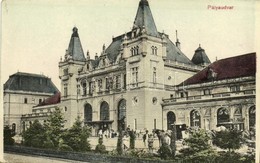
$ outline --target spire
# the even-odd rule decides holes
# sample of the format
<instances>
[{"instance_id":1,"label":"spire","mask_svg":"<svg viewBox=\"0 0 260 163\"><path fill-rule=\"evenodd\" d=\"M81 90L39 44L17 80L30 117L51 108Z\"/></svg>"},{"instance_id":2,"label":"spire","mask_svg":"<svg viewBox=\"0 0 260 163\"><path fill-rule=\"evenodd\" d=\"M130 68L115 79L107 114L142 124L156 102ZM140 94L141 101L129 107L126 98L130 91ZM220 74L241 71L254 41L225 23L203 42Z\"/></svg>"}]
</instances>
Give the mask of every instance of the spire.
<instances>
[{"instance_id":1,"label":"spire","mask_svg":"<svg viewBox=\"0 0 260 163\"><path fill-rule=\"evenodd\" d=\"M195 53L192 59L192 62L197 65L204 66L206 66L210 64L211 62L208 57L206 53L205 54L205 50L201 48L201 44L199 44L199 46L195 51Z\"/></svg>"},{"instance_id":2,"label":"spire","mask_svg":"<svg viewBox=\"0 0 260 163\"><path fill-rule=\"evenodd\" d=\"M147 0L140 0L139 5L135 19L133 27L133 29L138 28L143 30L143 26L148 35L155 36L159 36L154 20L150 9L149 4Z\"/></svg>"},{"instance_id":3,"label":"spire","mask_svg":"<svg viewBox=\"0 0 260 163\"><path fill-rule=\"evenodd\" d=\"M180 46L180 42L179 42L177 30L176 31L176 43L175 43L177 48L181 49L179 48L182 48Z\"/></svg>"},{"instance_id":4,"label":"spire","mask_svg":"<svg viewBox=\"0 0 260 163\"><path fill-rule=\"evenodd\" d=\"M85 58L81 43L79 38L78 31L78 30L75 26L72 30L73 32L71 36L71 37L68 49L66 53L66 54L70 56L68 57L74 59L72 60L81 61L86 61L86 58Z\"/></svg>"}]
</instances>

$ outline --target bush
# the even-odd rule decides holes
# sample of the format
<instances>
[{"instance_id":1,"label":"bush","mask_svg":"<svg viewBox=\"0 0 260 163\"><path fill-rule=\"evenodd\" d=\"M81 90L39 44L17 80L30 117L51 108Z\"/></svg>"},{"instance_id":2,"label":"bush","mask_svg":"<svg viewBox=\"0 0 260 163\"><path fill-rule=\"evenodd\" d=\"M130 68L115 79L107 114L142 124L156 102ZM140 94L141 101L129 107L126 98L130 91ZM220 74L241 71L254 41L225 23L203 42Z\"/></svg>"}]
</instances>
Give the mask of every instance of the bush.
<instances>
[{"instance_id":1,"label":"bush","mask_svg":"<svg viewBox=\"0 0 260 163\"><path fill-rule=\"evenodd\" d=\"M241 132L237 130L224 130L222 131L216 132L215 138L214 136L213 139L213 144L223 149L228 149L230 152L231 150L234 151L235 149L239 149L241 147L243 140L242 136L242 132Z\"/></svg>"},{"instance_id":2,"label":"bush","mask_svg":"<svg viewBox=\"0 0 260 163\"><path fill-rule=\"evenodd\" d=\"M24 138L23 144L26 146L34 147L38 148L42 148L44 146L43 142L46 141L45 132L43 125L37 120L35 120L30 127L25 131L22 134L23 140Z\"/></svg>"},{"instance_id":3,"label":"bush","mask_svg":"<svg viewBox=\"0 0 260 163\"><path fill-rule=\"evenodd\" d=\"M13 145L15 141L14 140L12 137L14 136L14 132L8 127L10 126L5 126L4 129L4 145Z\"/></svg>"},{"instance_id":4,"label":"bush","mask_svg":"<svg viewBox=\"0 0 260 163\"><path fill-rule=\"evenodd\" d=\"M171 151L170 146L164 143L163 143L161 147L159 148L158 153L160 157L160 158L165 160L171 158L172 156L172 155Z\"/></svg>"},{"instance_id":5,"label":"bush","mask_svg":"<svg viewBox=\"0 0 260 163\"><path fill-rule=\"evenodd\" d=\"M63 144L59 146L58 150L63 151L73 151L73 150L70 146L66 144Z\"/></svg>"},{"instance_id":6,"label":"bush","mask_svg":"<svg viewBox=\"0 0 260 163\"><path fill-rule=\"evenodd\" d=\"M152 154L148 153L143 149L140 150L136 149L130 149L124 154L127 156L138 158L149 158L153 156Z\"/></svg>"},{"instance_id":7,"label":"bush","mask_svg":"<svg viewBox=\"0 0 260 163\"><path fill-rule=\"evenodd\" d=\"M82 124L84 123L80 120L80 116L79 118L78 116L75 122L72 127L68 130L62 135L62 139L64 140L64 144L66 144L72 148L74 150L72 151L83 152L88 151L92 148L91 147L87 139L89 138L91 130L90 129L88 126L83 126Z\"/></svg>"},{"instance_id":8,"label":"bush","mask_svg":"<svg viewBox=\"0 0 260 163\"><path fill-rule=\"evenodd\" d=\"M217 160L222 163L232 163L230 162L239 163L254 163L255 161L254 153L253 155L244 155L244 156L240 154L233 152L219 152L219 156L218 156Z\"/></svg>"}]
</instances>

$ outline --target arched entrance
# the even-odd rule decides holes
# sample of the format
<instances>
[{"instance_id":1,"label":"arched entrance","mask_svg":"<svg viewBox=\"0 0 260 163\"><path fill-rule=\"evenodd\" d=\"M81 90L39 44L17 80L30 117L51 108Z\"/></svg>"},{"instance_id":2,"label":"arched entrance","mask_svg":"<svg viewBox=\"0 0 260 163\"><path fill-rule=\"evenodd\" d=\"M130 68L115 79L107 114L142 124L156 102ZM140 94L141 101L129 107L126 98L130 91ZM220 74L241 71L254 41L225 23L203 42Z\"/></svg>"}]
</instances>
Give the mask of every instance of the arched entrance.
<instances>
[{"instance_id":1,"label":"arched entrance","mask_svg":"<svg viewBox=\"0 0 260 163\"><path fill-rule=\"evenodd\" d=\"M91 122L92 120L92 106L90 104L86 104L84 108L84 121L87 122Z\"/></svg>"},{"instance_id":2,"label":"arched entrance","mask_svg":"<svg viewBox=\"0 0 260 163\"><path fill-rule=\"evenodd\" d=\"M176 118L175 114L171 111L170 110L167 114L167 130L171 130L172 128L172 124L174 124L176 120Z\"/></svg>"},{"instance_id":3,"label":"arched entrance","mask_svg":"<svg viewBox=\"0 0 260 163\"><path fill-rule=\"evenodd\" d=\"M122 126L122 130L125 130L127 125L126 124L126 118L125 120L126 116L126 101L127 100L123 99L119 101L118 108L118 131L119 129L120 124ZM122 122L124 118L124 124L121 124Z\"/></svg>"},{"instance_id":4,"label":"arched entrance","mask_svg":"<svg viewBox=\"0 0 260 163\"><path fill-rule=\"evenodd\" d=\"M201 127L200 113L196 110L192 110L190 113L190 126L193 127Z\"/></svg>"},{"instance_id":5,"label":"arched entrance","mask_svg":"<svg viewBox=\"0 0 260 163\"><path fill-rule=\"evenodd\" d=\"M220 108L219 110L218 108L217 115L217 125L219 125L223 124L227 122L230 122L230 118L229 111L225 108Z\"/></svg>"},{"instance_id":6,"label":"arched entrance","mask_svg":"<svg viewBox=\"0 0 260 163\"><path fill-rule=\"evenodd\" d=\"M255 107L256 106L253 106L249 108L249 129L251 129L255 127L256 120Z\"/></svg>"}]
</instances>

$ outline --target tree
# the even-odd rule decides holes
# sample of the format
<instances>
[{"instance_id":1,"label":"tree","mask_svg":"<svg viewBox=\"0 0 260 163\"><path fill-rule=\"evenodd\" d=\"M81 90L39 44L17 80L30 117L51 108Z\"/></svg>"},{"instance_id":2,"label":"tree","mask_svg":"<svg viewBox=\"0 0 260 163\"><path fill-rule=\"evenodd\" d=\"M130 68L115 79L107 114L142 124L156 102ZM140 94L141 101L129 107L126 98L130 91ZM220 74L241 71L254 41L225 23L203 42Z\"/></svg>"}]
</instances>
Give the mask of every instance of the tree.
<instances>
[{"instance_id":1,"label":"tree","mask_svg":"<svg viewBox=\"0 0 260 163\"><path fill-rule=\"evenodd\" d=\"M171 138L171 142L170 146L172 155L172 157L174 157L176 152L176 139L177 135L175 134L177 134L176 129L176 127L174 123L172 127Z\"/></svg>"},{"instance_id":2,"label":"tree","mask_svg":"<svg viewBox=\"0 0 260 163\"><path fill-rule=\"evenodd\" d=\"M46 140L44 144L45 144L47 148L53 146L54 148L58 148L59 142L62 137L62 133L63 134L65 130L64 129L64 125L65 121L62 113L60 108L56 107L54 111L52 112L47 121L44 125L44 127L46 135Z\"/></svg>"},{"instance_id":3,"label":"tree","mask_svg":"<svg viewBox=\"0 0 260 163\"><path fill-rule=\"evenodd\" d=\"M90 145L87 139L89 138L91 130L88 126L82 126L83 122L84 121L81 121L79 116L78 116L72 127L64 134L63 139L64 140L63 144L65 144L69 146L75 151L79 151L83 152L88 151L91 149Z\"/></svg>"},{"instance_id":4,"label":"tree","mask_svg":"<svg viewBox=\"0 0 260 163\"><path fill-rule=\"evenodd\" d=\"M46 141L45 132L45 130L42 124L37 120L35 120L32 124L27 130L22 133L23 141L24 139L23 144L26 146L36 147L40 148L43 147L43 143L42 142Z\"/></svg>"},{"instance_id":5,"label":"tree","mask_svg":"<svg viewBox=\"0 0 260 163\"><path fill-rule=\"evenodd\" d=\"M223 149L228 149L230 153L231 149L233 152L235 149L239 149L241 147L243 140L242 136L242 132L237 130L221 130L223 131L216 132L215 138L214 136L213 139L213 144Z\"/></svg>"},{"instance_id":6,"label":"tree","mask_svg":"<svg viewBox=\"0 0 260 163\"><path fill-rule=\"evenodd\" d=\"M121 155L123 152L123 127L125 123L124 120L125 122L125 117L124 117L120 120L119 121L119 132L117 144L117 148L116 149L118 154Z\"/></svg>"},{"instance_id":7,"label":"tree","mask_svg":"<svg viewBox=\"0 0 260 163\"><path fill-rule=\"evenodd\" d=\"M12 137L16 134L8 127L10 126L5 126L4 129L4 145L13 145L14 143L14 139Z\"/></svg>"},{"instance_id":8,"label":"tree","mask_svg":"<svg viewBox=\"0 0 260 163\"><path fill-rule=\"evenodd\" d=\"M135 142L136 136L134 131L132 129L130 132L129 130L130 142L130 149L135 149Z\"/></svg>"},{"instance_id":9,"label":"tree","mask_svg":"<svg viewBox=\"0 0 260 163\"><path fill-rule=\"evenodd\" d=\"M189 147L181 149L180 152L185 159L195 160L193 161L196 162L210 162L210 160L214 159L215 153L209 143L210 137L206 131L202 129L197 129L199 130L190 130L189 137L189 138L184 139L184 144L185 144Z\"/></svg>"}]
</instances>

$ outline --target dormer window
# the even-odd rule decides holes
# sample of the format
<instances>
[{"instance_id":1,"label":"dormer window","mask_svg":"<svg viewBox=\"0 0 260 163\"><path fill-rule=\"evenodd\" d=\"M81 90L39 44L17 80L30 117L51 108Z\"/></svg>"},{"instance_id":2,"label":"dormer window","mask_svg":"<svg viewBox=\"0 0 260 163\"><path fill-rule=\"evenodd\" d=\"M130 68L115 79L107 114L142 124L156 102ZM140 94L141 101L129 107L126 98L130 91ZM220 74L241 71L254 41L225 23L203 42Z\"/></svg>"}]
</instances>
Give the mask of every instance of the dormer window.
<instances>
[{"instance_id":1,"label":"dormer window","mask_svg":"<svg viewBox=\"0 0 260 163\"><path fill-rule=\"evenodd\" d=\"M139 47L137 45L136 47L132 47L131 50L131 56L138 55L139 51Z\"/></svg>"},{"instance_id":2,"label":"dormer window","mask_svg":"<svg viewBox=\"0 0 260 163\"><path fill-rule=\"evenodd\" d=\"M240 86L238 85L234 85L236 86L231 86L230 89L231 92L236 92L240 91Z\"/></svg>"},{"instance_id":3,"label":"dormer window","mask_svg":"<svg viewBox=\"0 0 260 163\"><path fill-rule=\"evenodd\" d=\"M210 95L211 94L211 90L210 89L206 89L203 91L204 95Z\"/></svg>"},{"instance_id":4,"label":"dormer window","mask_svg":"<svg viewBox=\"0 0 260 163\"><path fill-rule=\"evenodd\" d=\"M183 98L188 97L188 92L180 92L179 96L180 94L180 98Z\"/></svg>"},{"instance_id":5,"label":"dormer window","mask_svg":"<svg viewBox=\"0 0 260 163\"><path fill-rule=\"evenodd\" d=\"M63 70L64 76L67 75L68 75L68 68L67 68Z\"/></svg>"}]
</instances>

